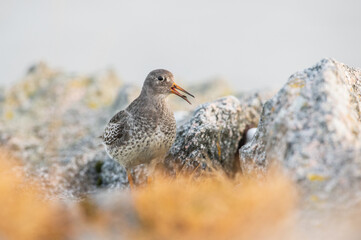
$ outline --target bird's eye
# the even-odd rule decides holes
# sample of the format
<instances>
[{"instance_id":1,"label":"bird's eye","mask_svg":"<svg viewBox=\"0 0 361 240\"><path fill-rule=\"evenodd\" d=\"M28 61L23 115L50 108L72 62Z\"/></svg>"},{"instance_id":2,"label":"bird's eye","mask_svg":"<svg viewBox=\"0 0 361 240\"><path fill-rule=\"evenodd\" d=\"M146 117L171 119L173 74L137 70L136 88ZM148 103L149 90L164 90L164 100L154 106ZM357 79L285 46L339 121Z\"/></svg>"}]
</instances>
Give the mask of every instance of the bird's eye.
<instances>
[{"instance_id":1,"label":"bird's eye","mask_svg":"<svg viewBox=\"0 0 361 240\"><path fill-rule=\"evenodd\" d=\"M158 80L161 81L165 80L164 79L163 76L158 76Z\"/></svg>"}]
</instances>

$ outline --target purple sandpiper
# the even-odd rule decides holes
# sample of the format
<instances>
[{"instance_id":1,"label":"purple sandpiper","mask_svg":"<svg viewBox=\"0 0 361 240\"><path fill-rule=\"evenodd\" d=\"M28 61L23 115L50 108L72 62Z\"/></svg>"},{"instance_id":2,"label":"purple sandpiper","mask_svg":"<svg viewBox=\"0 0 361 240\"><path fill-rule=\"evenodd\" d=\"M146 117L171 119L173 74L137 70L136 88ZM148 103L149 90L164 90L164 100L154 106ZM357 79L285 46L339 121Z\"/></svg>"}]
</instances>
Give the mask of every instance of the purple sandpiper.
<instances>
[{"instance_id":1,"label":"purple sandpiper","mask_svg":"<svg viewBox=\"0 0 361 240\"><path fill-rule=\"evenodd\" d=\"M154 166L158 162L163 160L174 142L176 135L176 122L173 113L168 106L165 100L167 96L172 93L182 98L190 104L186 96L177 91L181 91L193 97L194 96L182 88L175 84L173 74L167 70L159 69L150 72L144 82L140 95L124 110L122 110L113 116L105 128L103 135L101 137L106 150L110 157L118 162L125 167L128 173L129 182L132 186L132 180L129 169L140 164L150 164Z\"/></svg>"}]
</instances>

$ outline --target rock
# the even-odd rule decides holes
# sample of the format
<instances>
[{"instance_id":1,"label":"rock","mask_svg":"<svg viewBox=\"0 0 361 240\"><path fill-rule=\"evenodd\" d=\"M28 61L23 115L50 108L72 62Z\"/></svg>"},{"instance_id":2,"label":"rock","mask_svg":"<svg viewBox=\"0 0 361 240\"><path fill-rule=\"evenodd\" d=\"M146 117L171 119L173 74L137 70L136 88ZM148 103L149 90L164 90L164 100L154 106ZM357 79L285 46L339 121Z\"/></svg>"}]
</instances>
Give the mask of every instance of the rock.
<instances>
[{"instance_id":1,"label":"rock","mask_svg":"<svg viewBox=\"0 0 361 240\"><path fill-rule=\"evenodd\" d=\"M176 122L177 126L179 126L183 124L188 120L189 120L190 116L190 112L186 111L177 111L173 113L175 114L174 115Z\"/></svg>"},{"instance_id":2,"label":"rock","mask_svg":"<svg viewBox=\"0 0 361 240\"><path fill-rule=\"evenodd\" d=\"M235 94L236 97L240 99L246 99L252 97L253 95L257 95L259 99L263 102L265 102L270 99L277 93L278 89L276 90L272 88L259 88L261 89L246 91L242 91Z\"/></svg>"},{"instance_id":3,"label":"rock","mask_svg":"<svg viewBox=\"0 0 361 240\"><path fill-rule=\"evenodd\" d=\"M348 191L354 187L358 189L360 185L361 171L361 116L360 112L361 106L361 71L349 67L332 59L323 59L314 66L303 71L293 74L281 90L271 99L264 104L260 122L256 133L252 141L241 148L239 152L242 169L244 173L261 172L267 171L273 163L282 165L294 180L300 183L303 189L312 191L321 190L325 193L344 189Z\"/></svg>"},{"instance_id":4,"label":"rock","mask_svg":"<svg viewBox=\"0 0 361 240\"><path fill-rule=\"evenodd\" d=\"M68 196L79 195L82 191L86 193L98 189L120 187L127 184L127 179L123 179L124 175L121 167L107 157L98 137L111 116L111 108L122 83L111 70L99 72L95 74L84 76L69 74L52 69L41 63L30 68L24 79L8 89L5 93L0 105L2 116L0 120L0 126L7 126L0 129L0 147L6 148L15 156L22 159L29 175L40 176L49 192ZM98 162L102 162L101 172L96 172L94 169Z\"/></svg>"},{"instance_id":5,"label":"rock","mask_svg":"<svg viewBox=\"0 0 361 240\"><path fill-rule=\"evenodd\" d=\"M246 133L246 143L252 142L251 141L253 138L257 130L257 128L250 128Z\"/></svg>"},{"instance_id":6,"label":"rock","mask_svg":"<svg viewBox=\"0 0 361 240\"><path fill-rule=\"evenodd\" d=\"M75 193L74 195L80 195L92 193L104 189L123 189L128 187L128 182L126 170L117 162L109 158L105 152L106 151L100 151L92 160L84 162L86 163L75 168L75 172L71 177L68 173L68 182L69 186L65 187Z\"/></svg>"},{"instance_id":7,"label":"rock","mask_svg":"<svg viewBox=\"0 0 361 240\"><path fill-rule=\"evenodd\" d=\"M207 167L222 167L226 173L231 174L237 170L237 165L235 159L243 133L246 129L256 125L258 121L262 104L256 95L241 102L236 98L232 96L222 98L212 102L201 105L194 111L189 121L179 127L178 126L176 139L165 162L167 167L176 170L194 171L196 169L206 169Z\"/></svg>"},{"instance_id":8,"label":"rock","mask_svg":"<svg viewBox=\"0 0 361 240\"><path fill-rule=\"evenodd\" d=\"M50 69L45 64L41 63L31 67L24 79L10 88L6 92L4 99L0 107L3 109L3 118L0 118L0 124L7 127L0 130L4 134L11 136L11 138L16 138L20 148L27 145L29 138L44 149L32 153L33 157L39 161L49 161L50 156L56 156L61 155L72 146L87 139L86 143L94 141L104 127L107 119L111 117L108 112L112 105L121 83L113 71L109 70L88 76L74 76ZM27 150L32 146L26 146ZM10 138L9 142L13 142Z\"/></svg>"},{"instance_id":9,"label":"rock","mask_svg":"<svg viewBox=\"0 0 361 240\"><path fill-rule=\"evenodd\" d=\"M229 95L234 93L234 90L225 79L221 78L212 78L214 79L209 79L206 81L202 83L196 83L189 86L188 85L189 88L196 97L197 95L197 100L198 100L204 103L204 102L208 102L214 99Z\"/></svg>"},{"instance_id":10,"label":"rock","mask_svg":"<svg viewBox=\"0 0 361 240\"><path fill-rule=\"evenodd\" d=\"M5 92L4 99L1 104L4 112L2 120L6 122L9 128L13 127L17 129L19 124L22 129L28 126L33 127L35 124L34 118L39 120L42 124L47 121L54 121L54 119L61 121L66 118L68 113L82 115L108 108L112 104L121 85L121 81L116 76L114 72L110 70L87 76L72 76L59 71L52 70L42 63L33 66L27 75L21 81L14 85ZM18 121L11 121L16 118ZM17 123L22 120L22 124Z\"/></svg>"},{"instance_id":11,"label":"rock","mask_svg":"<svg viewBox=\"0 0 361 240\"><path fill-rule=\"evenodd\" d=\"M112 217L107 220L109 221L106 227L110 228L109 231L113 235L112 239L127 239L126 234L130 227L137 227L140 223L139 215L136 210L134 200L131 193L128 191L116 191L112 190L110 191L104 191L97 193L93 195L88 199L92 204L98 212L104 213ZM120 238L121 235L126 235L122 238Z\"/></svg>"},{"instance_id":12,"label":"rock","mask_svg":"<svg viewBox=\"0 0 361 240\"><path fill-rule=\"evenodd\" d=\"M133 85L127 84L126 84L120 88L110 110L115 114L117 112L126 108L133 100L139 96L141 89L138 87Z\"/></svg>"},{"instance_id":13,"label":"rock","mask_svg":"<svg viewBox=\"0 0 361 240\"><path fill-rule=\"evenodd\" d=\"M90 153L83 152L82 155L74 156L67 162L62 164L56 161L52 166L46 166L34 169L30 169L26 168L30 179L34 178L38 179L39 187L45 191L42 192L46 193L48 198L60 197L60 198L77 200L100 191L122 190L128 188L129 185L126 170L117 162L109 158L104 149L99 149Z\"/></svg>"}]
</instances>

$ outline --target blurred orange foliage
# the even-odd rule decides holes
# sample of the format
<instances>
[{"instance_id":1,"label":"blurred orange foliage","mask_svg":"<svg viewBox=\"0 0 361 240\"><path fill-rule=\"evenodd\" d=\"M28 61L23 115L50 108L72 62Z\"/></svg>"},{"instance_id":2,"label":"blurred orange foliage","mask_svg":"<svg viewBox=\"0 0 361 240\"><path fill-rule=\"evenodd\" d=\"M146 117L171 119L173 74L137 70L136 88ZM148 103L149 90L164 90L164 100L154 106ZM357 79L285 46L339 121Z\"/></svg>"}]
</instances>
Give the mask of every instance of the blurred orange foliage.
<instances>
[{"instance_id":1,"label":"blurred orange foliage","mask_svg":"<svg viewBox=\"0 0 361 240\"><path fill-rule=\"evenodd\" d=\"M64 224L64 216L60 210L60 206L55 202L47 200L43 200L40 190L33 184L28 182L23 176L23 172L19 169L15 172L16 160L2 150L0 153L0 238L3 239L63 239L66 228L66 224Z\"/></svg>"},{"instance_id":2,"label":"blurred orange foliage","mask_svg":"<svg viewBox=\"0 0 361 240\"><path fill-rule=\"evenodd\" d=\"M136 187L122 196L131 201L114 201L108 209L100 206L90 197L66 206L59 200L51 200L43 199L44 193L37 186L35 179L30 181L24 177L21 166L17 167L17 161L2 150L0 154L0 239L68 239L72 237L83 236L84 231L91 234L96 239L125 237L132 239L262 239L276 239L287 234L286 228L290 223L290 218L294 209L297 195L294 185L284 176L275 172L269 175L264 179L258 179L254 177L241 177L230 179L219 172L215 172L209 176L194 177L181 175L173 178L156 175L154 179L150 184ZM122 209L130 209L135 215L136 222L128 222ZM109 194L110 199L120 195Z\"/></svg>"},{"instance_id":3,"label":"blurred orange foliage","mask_svg":"<svg viewBox=\"0 0 361 240\"><path fill-rule=\"evenodd\" d=\"M287 178L276 173L271 174L264 180L240 177L232 180L216 171L215 176L196 179L180 176L175 179L163 178L157 178L149 186L137 188L132 192L135 203L135 207L141 222L141 228L136 231L135 238L140 239L256 239L271 239L271 236L280 236L278 231L284 230L284 222L289 222L290 212L294 209L297 195L295 188Z\"/></svg>"}]
</instances>

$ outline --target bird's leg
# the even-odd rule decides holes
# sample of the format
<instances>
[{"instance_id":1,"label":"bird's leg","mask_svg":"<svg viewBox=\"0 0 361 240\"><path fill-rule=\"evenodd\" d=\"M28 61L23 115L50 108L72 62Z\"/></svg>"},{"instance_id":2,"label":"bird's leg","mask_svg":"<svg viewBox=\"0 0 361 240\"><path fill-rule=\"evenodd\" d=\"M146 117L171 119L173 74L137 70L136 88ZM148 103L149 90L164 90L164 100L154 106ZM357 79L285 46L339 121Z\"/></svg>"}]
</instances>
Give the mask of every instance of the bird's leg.
<instances>
[{"instance_id":1,"label":"bird's leg","mask_svg":"<svg viewBox=\"0 0 361 240\"><path fill-rule=\"evenodd\" d=\"M148 166L147 176L146 179L147 185L151 184L153 180L152 175L153 177L155 167L154 162L151 162Z\"/></svg>"},{"instance_id":2,"label":"bird's leg","mask_svg":"<svg viewBox=\"0 0 361 240\"><path fill-rule=\"evenodd\" d=\"M147 179L147 184L151 184L156 174L156 167L160 160L161 159L153 159L148 166L148 175L146 181Z\"/></svg>"},{"instance_id":3,"label":"bird's leg","mask_svg":"<svg viewBox=\"0 0 361 240\"><path fill-rule=\"evenodd\" d=\"M147 179L147 183L148 185L152 183L153 179L151 175L150 177L148 174Z\"/></svg>"},{"instance_id":4,"label":"bird's leg","mask_svg":"<svg viewBox=\"0 0 361 240\"><path fill-rule=\"evenodd\" d=\"M134 184L131 172L130 170L127 170L128 180L130 188L130 189L134 189Z\"/></svg>"}]
</instances>

